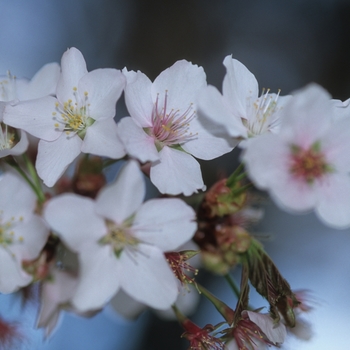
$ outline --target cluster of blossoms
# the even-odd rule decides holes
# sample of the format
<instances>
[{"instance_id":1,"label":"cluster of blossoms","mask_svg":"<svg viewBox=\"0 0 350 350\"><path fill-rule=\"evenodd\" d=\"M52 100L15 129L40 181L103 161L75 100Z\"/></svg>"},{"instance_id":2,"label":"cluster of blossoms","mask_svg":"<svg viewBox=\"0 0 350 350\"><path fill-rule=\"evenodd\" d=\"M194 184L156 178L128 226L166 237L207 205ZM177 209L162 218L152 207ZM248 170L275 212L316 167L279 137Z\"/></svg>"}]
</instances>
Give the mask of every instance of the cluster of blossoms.
<instances>
[{"instance_id":1,"label":"cluster of blossoms","mask_svg":"<svg viewBox=\"0 0 350 350\"><path fill-rule=\"evenodd\" d=\"M182 59L163 72L153 82L142 72L105 68L88 72L82 54L73 47L63 54L60 66L55 63L46 65L29 81L8 75L0 81L0 152L2 171L0 186L0 293L11 293L36 283L40 284L40 311L37 323L50 336L62 308L86 317L94 314L110 302L115 305L127 295L132 310L132 302L159 310L172 308L183 327L191 349L255 349L282 344L287 328L296 325L294 310L300 309L301 302L258 242L248 231L248 223L259 218L262 213L253 208L254 196L249 190L252 184L269 193L281 208L294 212L304 212L313 209L325 224L338 228L350 227L350 139L347 134L350 127L349 102L333 101L326 91L314 84L287 96L263 91L260 97L257 81L244 65L227 55L224 62L226 69L222 92L207 84L204 69ZM243 265L240 292L234 287L238 300L235 310L223 303L197 283L194 276L198 271L186 261L198 253L183 247L194 239L205 267L230 279L229 272L238 264ZM200 328L179 311L182 287L190 284L211 301L224 318L223 323ZM227 179L221 179L202 197L193 195L206 189L197 159L211 160L231 151L237 144L242 150L242 165ZM248 304L248 280L269 303L269 315L253 311ZM103 169L120 160L122 165L115 180L106 186ZM115 122L116 104L123 92L129 116ZM146 190L145 174L163 196L144 202ZM197 212L178 195L193 196ZM69 166L76 168L72 178L64 175Z\"/></svg>"}]
</instances>

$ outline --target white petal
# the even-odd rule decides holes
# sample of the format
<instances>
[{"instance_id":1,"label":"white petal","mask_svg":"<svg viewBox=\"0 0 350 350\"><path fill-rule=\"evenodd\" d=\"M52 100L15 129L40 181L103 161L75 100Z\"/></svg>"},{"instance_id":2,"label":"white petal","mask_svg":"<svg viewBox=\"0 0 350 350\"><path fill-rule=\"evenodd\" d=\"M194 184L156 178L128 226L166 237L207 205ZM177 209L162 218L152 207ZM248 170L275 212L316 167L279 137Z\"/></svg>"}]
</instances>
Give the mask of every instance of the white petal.
<instances>
[{"instance_id":1,"label":"white petal","mask_svg":"<svg viewBox=\"0 0 350 350\"><path fill-rule=\"evenodd\" d=\"M73 47L73 48L67 50L63 55L61 61L61 75L58 82L57 89L57 98L62 105L70 99L75 101L74 91L73 88L78 86L79 81L84 75L88 73L87 71L85 59L80 51Z\"/></svg>"},{"instance_id":2,"label":"white petal","mask_svg":"<svg viewBox=\"0 0 350 350\"><path fill-rule=\"evenodd\" d=\"M181 60L162 72L155 80L152 86L152 100L156 102L157 94L159 94L159 100L163 105L165 96L167 94L167 109L169 110L174 109L175 110L179 109L180 111L185 112L189 108L190 104L196 102L198 92L206 85L206 76L203 68L193 64L185 60Z\"/></svg>"},{"instance_id":3,"label":"white petal","mask_svg":"<svg viewBox=\"0 0 350 350\"><path fill-rule=\"evenodd\" d=\"M139 302L134 299L127 294L121 289L120 289L117 294L113 297L110 304L117 313L122 315L123 316L128 319L136 319L146 308L145 304Z\"/></svg>"},{"instance_id":4,"label":"white petal","mask_svg":"<svg viewBox=\"0 0 350 350\"><path fill-rule=\"evenodd\" d=\"M227 105L235 116L241 118L247 118L247 101L255 101L258 97L258 84L255 77L242 63L237 60L232 58L232 56L226 56L223 63L224 63L227 72L224 78L223 85L223 95Z\"/></svg>"},{"instance_id":5,"label":"white petal","mask_svg":"<svg viewBox=\"0 0 350 350\"><path fill-rule=\"evenodd\" d=\"M78 91L82 99L86 98L84 95L87 91L87 101L89 104L89 113L90 117L97 120L115 117L116 107L116 103L120 96L125 85L125 77L119 70L106 68L104 69L97 69L88 73L81 78L78 85Z\"/></svg>"},{"instance_id":6,"label":"white petal","mask_svg":"<svg viewBox=\"0 0 350 350\"><path fill-rule=\"evenodd\" d=\"M120 262L116 257L109 245L103 246L95 244L88 244L84 246L84 251L79 254L80 272L79 282L76 293L72 299L72 303L79 311L83 312L102 308L118 291L120 284L120 274L121 266Z\"/></svg>"},{"instance_id":7,"label":"white petal","mask_svg":"<svg viewBox=\"0 0 350 350\"><path fill-rule=\"evenodd\" d=\"M215 87L210 85L205 88L201 90L198 99L198 113L200 121L204 119L210 119L214 124L216 123L223 126L227 131L231 137L239 137L237 136L247 137L247 131L242 123L241 118L238 113L234 115L226 104L226 100L223 99L223 97Z\"/></svg>"},{"instance_id":8,"label":"white petal","mask_svg":"<svg viewBox=\"0 0 350 350\"><path fill-rule=\"evenodd\" d=\"M195 222L195 213L193 209L180 199L171 198L173 199L155 199L145 202L138 210L133 223L133 234L143 242L150 243L165 251L175 250L181 245L190 240L193 236L196 230L197 226Z\"/></svg>"},{"instance_id":9,"label":"white petal","mask_svg":"<svg viewBox=\"0 0 350 350\"><path fill-rule=\"evenodd\" d=\"M2 222L10 221L13 216L17 221L21 216L25 219L31 217L34 210L36 206L36 196L34 192L20 176L11 172L7 172L1 176L0 181L0 208L2 211Z\"/></svg>"},{"instance_id":10,"label":"white petal","mask_svg":"<svg viewBox=\"0 0 350 350\"><path fill-rule=\"evenodd\" d=\"M316 141L320 139L326 132L329 128L332 120L332 111L329 94L322 88L315 84L311 84L303 89L297 91L292 99L287 102L284 108L281 112L281 126L280 135L287 141L295 144L301 147L308 148Z\"/></svg>"},{"instance_id":11,"label":"white petal","mask_svg":"<svg viewBox=\"0 0 350 350\"><path fill-rule=\"evenodd\" d=\"M48 187L52 187L62 175L69 165L81 152L82 141L78 135L68 136L64 133L55 141L49 142L42 140L39 142L38 149L38 153L36 161L36 167L38 174L40 177Z\"/></svg>"},{"instance_id":12,"label":"white petal","mask_svg":"<svg viewBox=\"0 0 350 350\"><path fill-rule=\"evenodd\" d=\"M125 154L124 148L122 143L117 135L117 125L113 119L108 119L104 120L99 120L87 128L87 131L82 144L81 149L82 152L107 157L114 159L122 158Z\"/></svg>"},{"instance_id":13,"label":"white petal","mask_svg":"<svg viewBox=\"0 0 350 350\"><path fill-rule=\"evenodd\" d=\"M198 120L192 120L189 130L193 135L197 135L191 140L183 144L182 147L185 151L200 159L209 160L216 158L222 155L231 151L237 143L229 137L224 138L222 137L217 137L213 135L203 127L201 125Z\"/></svg>"},{"instance_id":14,"label":"white petal","mask_svg":"<svg viewBox=\"0 0 350 350\"><path fill-rule=\"evenodd\" d=\"M142 127L152 127L152 122L151 118L154 105L151 94L151 89L152 83L146 75L139 71L137 73L133 72L127 72L126 70L122 70L127 79L127 84L125 88L125 101L126 105L131 117Z\"/></svg>"},{"instance_id":15,"label":"white petal","mask_svg":"<svg viewBox=\"0 0 350 350\"><path fill-rule=\"evenodd\" d=\"M276 344L282 344L284 341L287 335L286 327L284 326L282 322L275 324L271 317L267 314L262 314L255 312L251 311L247 311L250 320L256 324L266 335L269 340Z\"/></svg>"},{"instance_id":16,"label":"white petal","mask_svg":"<svg viewBox=\"0 0 350 350\"><path fill-rule=\"evenodd\" d=\"M339 229L350 227L350 176L347 174L330 174L329 181L325 180L324 185L320 189L319 197L320 196L319 202L316 207L316 213L323 222L332 227Z\"/></svg>"},{"instance_id":17,"label":"white petal","mask_svg":"<svg viewBox=\"0 0 350 350\"><path fill-rule=\"evenodd\" d=\"M122 118L118 124L118 134L124 145L127 153L131 156L136 158L143 163L149 161L155 161L159 159L159 155L154 143L154 139L148 135L146 133L143 129L134 122L132 118L126 117L127 118Z\"/></svg>"},{"instance_id":18,"label":"white petal","mask_svg":"<svg viewBox=\"0 0 350 350\"><path fill-rule=\"evenodd\" d=\"M121 223L135 213L143 201L146 191L142 173L138 165L135 161L130 161L124 165L113 184L106 186L101 190L96 199L96 212L102 216L107 218L121 225Z\"/></svg>"},{"instance_id":19,"label":"white petal","mask_svg":"<svg viewBox=\"0 0 350 350\"><path fill-rule=\"evenodd\" d=\"M7 104L4 111L3 118L5 124L12 126L16 128L25 130L30 134L38 138L48 141L56 140L62 133L64 127L62 123L57 127L55 126L56 122L53 114L57 110L55 105L57 101L53 96L47 96L39 99L21 102L15 105Z\"/></svg>"},{"instance_id":20,"label":"white petal","mask_svg":"<svg viewBox=\"0 0 350 350\"><path fill-rule=\"evenodd\" d=\"M22 130L17 131L20 133L20 139L18 143L12 148L7 150L0 151L0 158L11 154L15 156L23 154L27 150L29 143L26 133Z\"/></svg>"},{"instance_id":21,"label":"white petal","mask_svg":"<svg viewBox=\"0 0 350 350\"><path fill-rule=\"evenodd\" d=\"M52 228L75 253L84 249L83 244L89 241L98 241L107 231L103 218L98 215L95 211L95 203L92 199L72 194L64 194L55 197L48 201L44 209L44 218Z\"/></svg>"},{"instance_id":22,"label":"white petal","mask_svg":"<svg viewBox=\"0 0 350 350\"><path fill-rule=\"evenodd\" d=\"M160 156L160 161L152 164L150 174L151 181L158 189L162 193L174 195L182 193L187 196L191 195L198 190L204 190L205 188L203 181L199 164L192 156L184 152L168 147L164 147L159 154Z\"/></svg>"},{"instance_id":23,"label":"white petal","mask_svg":"<svg viewBox=\"0 0 350 350\"><path fill-rule=\"evenodd\" d=\"M2 247L0 247L0 262L1 260L0 269L0 293L11 293L17 290L21 287L28 285L32 281L32 277L22 270L20 266L20 262L15 259L10 251L6 250Z\"/></svg>"},{"instance_id":24,"label":"white petal","mask_svg":"<svg viewBox=\"0 0 350 350\"><path fill-rule=\"evenodd\" d=\"M47 225L42 218L34 214L30 219L20 222L13 227L14 235L14 242L9 248L15 255L20 260L33 260L39 256L39 254L46 243L49 235L49 230Z\"/></svg>"},{"instance_id":25,"label":"white petal","mask_svg":"<svg viewBox=\"0 0 350 350\"><path fill-rule=\"evenodd\" d=\"M54 95L56 92L57 83L59 78L60 72L60 67L58 63L54 62L45 65L38 71L27 85L25 90L22 91L18 91L18 98L21 100L27 100L34 99L42 97L49 95Z\"/></svg>"},{"instance_id":26,"label":"white petal","mask_svg":"<svg viewBox=\"0 0 350 350\"><path fill-rule=\"evenodd\" d=\"M168 309L175 301L178 294L177 282L162 252L155 247L149 245L139 244L137 248L138 251L123 252L120 258L120 262L122 266L121 286L124 291L136 300L156 309Z\"/></svg>"}]
</instances>

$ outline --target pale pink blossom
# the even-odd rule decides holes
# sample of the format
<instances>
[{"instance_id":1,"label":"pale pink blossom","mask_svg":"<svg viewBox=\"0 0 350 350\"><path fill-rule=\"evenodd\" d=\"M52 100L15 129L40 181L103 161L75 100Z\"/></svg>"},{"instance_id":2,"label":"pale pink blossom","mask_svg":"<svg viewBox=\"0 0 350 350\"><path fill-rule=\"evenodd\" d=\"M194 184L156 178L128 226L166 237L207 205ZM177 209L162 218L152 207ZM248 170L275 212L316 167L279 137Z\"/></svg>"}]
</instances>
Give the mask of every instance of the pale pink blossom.
<instances>
[{"instance_id":1,"label":"pale pink blossom","mask_svg":"<svg viewBox=\"0 0 350 350\"><path fill-rule=\"evenodd\" d=\"M142 203L145 195L145 184L140 170L135 162L131 161L123 167L114 183L102 189L95 200L72 194L65 194L54 198L47 203L44 215L50 225L72 251L78 253L80 268L79 283L75 294L72 299L72 305L82 312L101 308L121 289L137 301L157 309L166 309L175 302L178 292L176 280L164 256L164 251L172 250L191 239L196 229L194 210L179 199L155 199Z\"/></svg>"},{"instance_id":2,"label":"pale pink blossom","mask_svg":"<svg viewBox=\"0 0 350 350\"><path fill-rule=\"evenodd\" d=\"M47 186L52 187L67 168L81 152L104 156L116 159L124 156L125 152L122 145L117 136L117 126L113 119L115 115L115 105L123 90L125 83L124 75L115 69L97 69L88 73L84 58L79 50L71 48L64 53L61 62L61 72L56 91L57 98L50 96L5 106L4 119L6 124L22 129L40 139L36 164L36 168L39 175Z\"/></svg>"},{"instance_id":3,"label":"pale pink blossom","mask_svg":"<svg viewBox=\"0 0 350 350\"><path fill-rule=\"evenodd\" d=\"M281 129L278 135L270 133L262 135L258 138L250 139L243 157L249 176L258 188L268 190L271 196L282 208L295 212L304 212L314 208L317 214L326 224L338 228L350 227L350 180L349 176L350 168L350 139L349 135L350 125L350 118L335 121L334 115L338 113L327 92L317 85L313 84L295 93L294 97L286 105L283 111Z\"/></svg>"},{"instance_id":4,"label":"pale pink blossom","mask_svg":"<svg viewBox=\"0 0 350 350\"><path fill-rule=\"evenodd\" d=\"M290 97L286 96L282 97L278 94L270 93L270 90L264 90L259 98L259 92L258 83L254 75L240 62L230 55L225 57L224 62L226 69L226 73L223 83L222 94L213 86L209 85L202 90L198 98L198 106L199 114L205 119L209 120L225 129L230 136L234 138L245 138L252 137L263 134L268 131L273 132L277 132L279 128L279 113Z\"/></svg>"},{"instance_id":5,"label":"pale pink blossom","mask_svg":"<svg viewBox=\"0 0 350 350\"><path fill-rule=\"evenodd\" d=\"M152 84L148 77L139 71L123 71L127 79L127 85L125 89L125 101L131 117L124 118L120 121L118 132L128 154L142 162L151 162L150 173L150 179L160 192L174 195L182 193L186 195L205 189L199 164L194 157L206 160L215 158L232 150L233 145L225 139L214 136L199 123L196 111L196 100L198 92L206 85L206 76L203 68L182 59L161 73Z\"/></svg>"}]
</instances>

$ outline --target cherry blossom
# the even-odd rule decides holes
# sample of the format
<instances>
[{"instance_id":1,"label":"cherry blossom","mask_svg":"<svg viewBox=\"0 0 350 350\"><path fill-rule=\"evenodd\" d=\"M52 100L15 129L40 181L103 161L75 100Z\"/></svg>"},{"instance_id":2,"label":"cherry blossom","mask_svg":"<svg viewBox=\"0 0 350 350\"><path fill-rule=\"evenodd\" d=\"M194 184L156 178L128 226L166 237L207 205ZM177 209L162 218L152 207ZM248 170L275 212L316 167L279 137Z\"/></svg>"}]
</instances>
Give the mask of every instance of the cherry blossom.
<instances>
[{"instance_id":1,"label":"cherry blossom","mask_svg":"<svg viewBox=\"0 0 350 350\"><path fill-rule=\"evenodd\" d=\"M125 101L131 117L124 118L120 121L118 132L124 144L128 154L143 162L151 162L150 173L151 180L161 193L190 195L195 192L205 189L199 164L194 157L206 160L215 158L232 150L234 145L222 138L213 136L199 123L196 111L196 98L199 91L206 86L206 76L203 69L182 59L161 73L152 84L147 76L139 71L123 71L127 79L127 85L125 89Z\"/></svg>"},{"instance_id":2,"label":"cherry blossom","mask_svg":"<svg viewBox=\"0 0 350 350\"><path fill-rule=\"evenodd\" d=\"M338 113L327 92L319 86L313 84L295 93L293 100L287 103L283 111L281 129L278 135L270 133L248 141L248 147L243 157L250 177L258 188L268 190L271 196L282 208L296 212L302 212L315 208L316 214L328 225L339 228L344 228L350 226L350 160L349 156L350 148L350 139L347 134L350 127L350 119L342 119L334 122L334 115Z\"/></svg>"},{"instance_id":3,"label":"cherry blossom","mask_svg":"<svg viewBox=\"0 0 350 350\"><path fill-rule=\"evenodd\" d=\"M142 174L135 161L131 161L123 167L114 183L102 189L95 200L72 194L65 194L51 199L46 206L44 215L47 221L72 251L78 253L80 266L80 276L76 292L72 299L72 303L80 312L101 308L121 289L137 301L157 309L165 309L175 302L178 292L176 279L167 262L163 252L175 249L192 238L196 229L194 210L179 199L153 199L142 204L145 193L145 185Z\"/></svg>"},{"instance_id":4,"label":"cherry blossom","mask_svg":"<svg viewBox=\"0 0 350 350\"><path fill-rule=\"evenodd\" d=\"M34 278L22 269L22 261L28 261L33 260L39 256L41 250L45 244L49 233L48 228L42 218L35 214L36 204L36 196L30 187L18 176L11 173L5 173L0 180L0 283L0 293L11 293L22 287L28 285Z\"/></svg>"},{"instance_id":5,"label":"cherry blossom","mask_svg":"<svg viewBox=\"0 0 350 350\"><path fill-rule=\"evenodd\" d=\"M123 90L125 83L125 79L121 72L114 69L97 69L88 73L85 61L80 51L72 47L64 53L61 62L61 72L56 91L57 98L50 96L5 106L4 123L22 129L40 139L36 163L36 167L39 175L47 186L53 186L69 165L82 152L118 159L125 155L123 147L117 136L117 126L113 119L115 115L115 105Z\"/></svg>"},{"instance_id":6,"label":"cherry blossom","mask_svg":"<svg viewBox=\"0 0 350 350\"><path fill-rule=\"evenodd\" d=\"M244 138L253 137L264 133L268 131L275 132L279 129L279 112L290 98L290 96L280 97L279 92L275 94L270 93L270 90L264 90L259 98L258 83L254 75L240 62L232 58L232 56L226 56L223 62L226 68L226 73L223 83L223 95L213 86L208 86L201 91L198 100L198 107L200 115L225 128L228 134L234 138Z\"/></svg>"},{"instance_id":7,"label":"cherry blossom","mask_svg":"<svg viewBox=\"0 0 350 350\"><path fill-rule=\"evenodd\" d=\"M26 79L19 79L9 73L4 77L0 77L0 158L10 155L14 155L14 156L22 154L27 150L28 144L28 139L25 132L21 130L18 131L4 123L3 122L3 114L6 104L12 101L17 100L25 101L46 96L55 93L60 70L58 63L50 63L41 68L30 81Z\"/></svg>"}]
</instances>

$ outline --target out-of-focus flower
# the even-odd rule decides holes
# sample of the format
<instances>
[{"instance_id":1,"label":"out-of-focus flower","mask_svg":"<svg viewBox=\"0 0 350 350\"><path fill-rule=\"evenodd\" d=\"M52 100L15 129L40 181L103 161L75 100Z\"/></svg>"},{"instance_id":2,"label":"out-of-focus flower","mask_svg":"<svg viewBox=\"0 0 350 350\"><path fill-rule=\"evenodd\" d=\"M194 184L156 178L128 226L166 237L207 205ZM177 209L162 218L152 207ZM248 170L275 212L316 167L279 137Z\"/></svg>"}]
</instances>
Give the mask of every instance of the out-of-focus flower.
<instances>
[{"instance_id":1,"label":"out-of-focus flower","mask_svg":"<svg viewBox=\"0 0 350 350\"><path fill-rule=\"evenodd\" d=\"M45 209L45 218L70 249L79 254L80 274L77 290L72 300L73 305L81 312L101 308L120 288L136 300L157 309L165 309L175 302L178 292L176 280L162 252L176 249L192 237L196 228L194 210L179 199L160 199L150 200L142 204L145 193L145 186L140 169L133 160L123 167L114 183L102 189L95 201L85 197L69 194L58 196L49 201Z\"/></svg>"},{"instance_id":2,"label":"out-of-focus flower","mask_svg":"<svg viewBox=\"0 0 350 350\"><path fill-rule=\"evenodd\" d=\"M37 322L37 328L45 328L45 336L47 337L51 335L57 324L62 309L66 309L74 311L69 302L75 292L78 282L77 277L65 271L61 271L57 269L53 269L50 275L46 280L42 282L40 299L41 297L41 303L40 310Z\"/></svg>"},{"instance_id":3,"label":"out-of-focus flower","mask_svg":"<svg viewBox=\"0 0 350 350\"><path fill-rule=\"evenodd\" d=\"M274 324L274 322L270 316L266 314L262 314L257 312L244 310L241 315L241 319L235 324L233 328L225 331L227 335L234 338L233 340L228 342L227 347L228 350L249 350L266 349L270 346L273 345L277 346L283 343L286 336L286 328L282 323Z\"/></svg>"},{"instance_id":4,"label":"out-of-focus flower","mask_svg":"<svg viewBox=\"0 0 350 350\"><path fill-rule=\"evenodd\" d=\"M267 131L276 132L279 126L279 113L285 104L291 97L289 96L280 97L279 94L270 94L268 90L258 97L259 90L257 81L254 75L241 63L230 56L225 56L224 63L226 69L226 73L223 83L223 95L214 87L209 85L201 91L198 101L198 109L200 115L225 128L230 136L235 138L239 137L244 138L252 137L266 133Z\"/></svg>"},{"instance_id":5,"label":"out-of-focus flower","mask_svg":"<svg viewBox=\"0 0 350 350\"><path fill-rule=\"evenodd\" d=\"M206 160L215 158L232 150L233 146L225 139L212 136L199 122L196 113L196 97L201 88L206 87L206 78L203 68L182 59L161 73L152 83L144 73L131 71L123 71L127 79L127 85L125 89L125 101L131 117L124 118L120 121L118 132L125 146L127 153L143 162L151 162L150 173L151 180L161 193L190 195L198 190L205 189L199 164L193 157Z\"/></svg>"},{"instance_id":6,"label":"out-of-focus flower","mask_svg":"<svg viewBox=\"0 0 350 350\"><path fill-rule=\"evenodd\" d=\"M322 221L331 226L338 228L350 227L350 181L349 177L350 167L350 140L349 136L350 124L350 118L334 122L335 107L331 104L330 97L326 91L317 85L313 84L295 93L293 100L287 103L281 114L283 114L280 132L276 135L271 133L249 140L249 144L243 158L250 177L258 188L268 190L274 200L284 209L295 212L304 212L313 208Z\"/></svg>"},{"instance_id":7,"label":"out-of-focus flower","mask_svg":"<svg viewBox=\"0 0 350 350\"><path fill-rule=\"evenodd\" d=\"M15 291L19 288L27 285L32 281L33 277L24 271L22 267L22 262L36 259L39 255L47 240L49 232L48 227L39 215L34 214L36 207L36 195L28 185L19 177L11 173L5 173L0 180L0 283L0 293L10 293Z\"/></svg>"},{"instance_id":8,"label":"out-of-focus flower","mask_svg":"<svg viewBox=\"0 0 350 350\"><path fill-rule=\"evenodd\" d=\"M19 155L25 152L28 146L28 139L23 129L18 131L8 125L3 123L3 112L6 105L12 101L22 100L21 101L34 99L46 96L55 93L60 70L58 63L50 63L41 68L30 81L26 79L19 79L12 75L8 71L8 75L4 77L0 77L0 158L10 155Z\"/></svg>"},{"instance_id":9,"label":"out-of-focus flower","mask_svg":"<svg viewBox=\"0 0 350 350\"><path fill-rule=\"evenodd\" d=\"M115 115L115 105L123 90L125 83L125 78L121 72L114 69L98 69L88 73L84 58L79 50L72 48L64 52L61 63L62 71L58 83L56 92L57 98L50 96L6 106L4 113L4 123L22 129L40 139L36 167L39 175L47 186L53 186L69 165L81 152L104 156L115 159L123 157L125 153L122 145L117 136L117 126L113 119Z\"/></svg>"}]
</instances>

